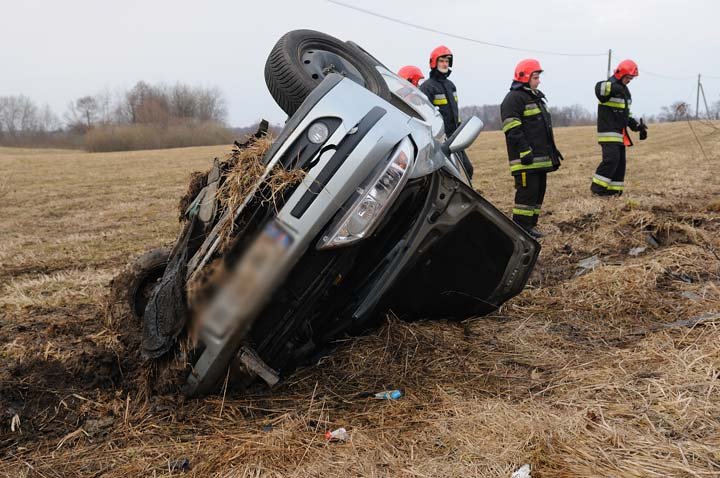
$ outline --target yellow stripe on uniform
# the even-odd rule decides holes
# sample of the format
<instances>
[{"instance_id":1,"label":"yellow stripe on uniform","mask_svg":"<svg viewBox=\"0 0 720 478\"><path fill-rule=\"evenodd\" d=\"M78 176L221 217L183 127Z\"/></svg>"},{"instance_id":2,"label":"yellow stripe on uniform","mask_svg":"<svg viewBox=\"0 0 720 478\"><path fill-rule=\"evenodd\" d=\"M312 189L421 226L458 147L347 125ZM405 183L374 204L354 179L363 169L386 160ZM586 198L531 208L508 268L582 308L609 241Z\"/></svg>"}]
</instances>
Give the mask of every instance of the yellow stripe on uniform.
<instances>
[{"instance_id":1,"label":"yellow stripe on uniform","mask_svg":"<svg viewBox=\"0 0 720 478\"><path fill-rule=\"evenodd\" d=\"M534 212L531 208L530 210L526 209L517 208L513 208L511 212L515 215L529 216L530 217L534 216Z\"/></svg>"},{"instance_id":2,"label":"yellow stripe on uniform","mask_svg":"<svg viewBox=\"0 0 720 478\"><path fill-rule=\"evenodd\" d=\"M510 130L516 127L518 127L522 125L522 123L519 119L515 118L509 118L503 123L502 130L505 133Z\"/></svg>"},{"instance_id":3,"label":"yellow stripe on uniform","mask_svg":"<svg viewBox=\"0 0 720 478\"><path fill-rule=\"evenodd\" d=\"M448 100L446 99L434 99L433 101L433 105L439 106L440 105L446 105L448 104Z\"/></svg>"},{"instance_id":4,"label":"yellow stripe on uniform","mask_svg":"<svg viewBox=\"0 0 720 478\"><path fill-rule=\"evenodd\" d=\"M607 81L603 83L604 92L603 96L607 96L610 94L612 85L610 81Z\"/></svg>"},{"instance_id":5,"label":"yellow stripe on uniform","mask_svg":"<svg viewBox=\"0 0 720 478\"><path fill-rule=\"evenodd\" d=\"M607 189L609 185L610 184L606 182L601 180L596 177L593 177L592 179L592 183L596 184Z\"/></svg>"},{"instance_id":6,"label":"yellow stripe on uniform","mask_svg":"<svg viewBox=\"0 0 720 478\"><path fill-rule=\"evenodd\" d=\"M622 133L610 132L598 132L597 134L598 138L598 142L603 143L623 143L623 137Z\"/></svg>"},{"instance_id":7,"label":"yellow stripe on uniform","mask_svg":"<svg viewBox=\"0 0 720 478\"><path fill-rule=\"evenodd\" d=\"M613 136L598 136L598 142L602 142L613 143L613 142L618 143L623 143L623 139L621 136L620 138Z\"/></svg>"},{"instance_id":8,"label":"yellow stripe on uniform","mask_svg":"<svg viewBox=\"0 0 720 478\"><path fill-rule=\"evenodd\" d=\"M541 113L541 110L538 108L534 108L532 109L528 109L523 112L523 116L529 116L536 115Z\"/></svg>"},{"instance_id":9,"label":"yellow stripe on uniform","mask_svg":"<svg viewBox=\"0 0 720 478\"><path fill-rule=\"evenodd\" d=\"M623 102L621 103L613 101L606 101L608 102L604 102L600 103L601 105L610 107L612 108L625 109L625 103Z\"/></svg>"},{"instance_id":10,"label":"yellow stripe on uniform","mask_svg":"<svg viewBox=\"0 0 720 478\"><path fill-rule=\"evenodd\" d=\"M528 165L518 164L510 165L511 172L536 169L546 168L550 168L553 166L552 161L539 161Z\"/></svg>"},{"instance_id":11,"label":"yellow stripe on uniform","mask_svg":"<svg viewBox=\"0 0 720 478\"><path fill-rule=\"evenodd\" d=\"M596 173L593 177L592 180L593 183L602 187L610 191L624 191L624 182L620 181L613 181L606 177L600 175Z\"/></svg>"}]
</instances>

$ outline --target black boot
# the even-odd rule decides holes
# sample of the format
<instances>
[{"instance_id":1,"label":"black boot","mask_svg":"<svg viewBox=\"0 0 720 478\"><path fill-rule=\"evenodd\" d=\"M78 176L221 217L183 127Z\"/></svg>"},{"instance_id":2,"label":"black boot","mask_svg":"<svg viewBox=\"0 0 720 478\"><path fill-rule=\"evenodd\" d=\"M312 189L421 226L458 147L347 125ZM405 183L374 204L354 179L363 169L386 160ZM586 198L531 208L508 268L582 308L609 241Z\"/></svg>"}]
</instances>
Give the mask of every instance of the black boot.
<instances>
[{"instance_id":1,"label":"black boot","mask_svg":"<svg viewBox=\"0 0 720 478\"><path fill-rule=\"evenodd\" d=\"M537 239L544 237L545 235L534 227L531 227L528 231L527 229L528 234Z\"/></svg>"},{"instance_id":2,"label":"black boot","mask_svg":"<svg viewBox=\"0 0 720 478\"><path fill-rule=\"evenodd\" d=\"M538 239L544 237L544 234L537 230L534 226L526 224L525 224L515 221L527 234L536 239Z\"/></svg>"}]
</instances>

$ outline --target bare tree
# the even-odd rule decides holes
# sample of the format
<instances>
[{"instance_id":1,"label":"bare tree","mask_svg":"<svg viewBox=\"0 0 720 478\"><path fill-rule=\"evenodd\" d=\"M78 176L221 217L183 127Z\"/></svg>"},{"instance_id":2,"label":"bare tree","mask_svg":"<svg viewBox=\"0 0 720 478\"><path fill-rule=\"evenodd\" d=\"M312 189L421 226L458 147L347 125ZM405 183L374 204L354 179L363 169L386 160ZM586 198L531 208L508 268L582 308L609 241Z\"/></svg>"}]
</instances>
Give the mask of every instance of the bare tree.
<instances>
[{"instance_id":1,"label":"bare tree","mask_svg":"<svg viewBox=\"0 0 720 478\"><path fill-rule=\"evenodd\" d=\"M113 104L113 96L110 90L106 88L95 95L95 99L97 106L97 124L108 124L112 123L114 119Z\"/></svg>"},{"instance_id":2,"label":"bare tree","mask_svg":"<svg viewBox=\"0 0 720 478\"><path fill-rule=\"evenodd\" d=\"M720 100L719 100L712 104L710 114L711 118L716 119L714 120L720 119Z\"/></svg>"},{"instance_id":3,"label":"bare tree","mask_svg":"<svg viewBox=\"0 0 720 478\"><path fill-rule=\"evenodd\" d=\"M189 119L195 119L198 113L198 97L191 87L180 83L178 83L169 91L172 115L176 118Z\"/></svg>"},{"instance_id":4,"label":"bare tree","mask_svg":"<svg viewBox=\"0 0 720 478\"><path fill-rule=\"evenodd\" d=\"M663 106L659 115L658 116L658 121L663 122L675 122L685 120L690 110L688 104L682 101L677 101L668 106Z\"/></svg>"},{"instance_id":5,"label":"bare tree","mask_svg":"<svg viewBox=\"0 0 720 478\"><path fill-rule=\"evenodd\" d=\"M168 124L171 117L170 106L165 86L160 85L154 86L140 80L131 90L126 93L124 98L118 108L120 118L125 122L132 124L140 123L141 124Z\"/></svg>"},{"instance_id":6,"label":"bare tree","mask_svg":"<svg viewBox=\"0 0 720 478\"><path fill-rule=\"evenodd\" d=\"M133 124L138 122L138 112L141 106L147 98L151 96L152 92L151 86L143 81L139 81L132 89L125 93L124 98L118 106L118 116L121 121Z\"/></svg>"},{"instance_id":7,"label":"bare tree","mask_svg":"<svg viewBox=\"0 0 720 478\"><path fill-rule=\"evenodd\" d=\"M6 97L0 97L0 129L4 134L15 135L19 127L18 123L19 113L16 98L17 97L10 96Z\"/></svg>"},{"instance_id":8,"label":"bare tree","mask_svg":"<svg viewBox=\"0 0 720 478\"><path fill-rule=\"evenodd\" d=\"M58 131L61 127L61 122L57 115L54 113L48 104L46 104L39 110L38 117L38 121L39 131L44 133Z\"/></svg>"},{"instance_id":9,"label":"bare tree","mask_svg":"<svg viewBox=\"0 0 720 478\"><path fill-rule=\"evenodd\" d=\"M590 125L595 123L596 119L595 115L579 104L562 107L550 107L553 126L569 126Z\"/></svg>"},{"instance_id":10,"label":"bare tree","mask_svg":"<svg viewBox=\"0 0 720 478\"><path fill-rule=\"evenodd\" d=\"M0 130L7 134L12 135L35 132L38 130L38 110L35 104L27 97L20 95L18 96L12 96L0 97Z\"/></svg>"},{"instance_id":11,"label":"bare tree","mask_svg":"<svg viewBox=\"0 0 720 478\"><path fill-rule=\"evenodd\" d=\"M472 105L460 108L460 117L464 119L470 118L472 116L476 116L483 121L486 130L497 130L501 129L500 105Z\"/></svg>"},{"instance_id":12,"label":"bare tree","mask_svg":"<svg viewBox=\"0 0 720 478\"><path fill-rule=\"evenodd\" d=\"M91 96L84 96L72 102L68 105L68 109L65 115L69 128L78 131L85 132L92 128L97 122L99 110L99 106L95 97Z\"/></svg>"},{"instance_id":13,"label":"bare tree","mask_svg":"<svg viewBox=\"0 0 720 478\"><path fill-rule=\"evenodd\" d=\"M189 121L206 121L224 123L227 115L226 101L218 88L210 88L194 87L179 83L170 88L163 85L153 85L140 81L131 90L126 93L117 108L118 121L132 124L139 123L165 124Z\"/></svg>"},{"instance_id":14,"label":"bare tree","mask_svg":"<svg viewBox=\"0 0 720 478\"><path fill-rule=\"evenodd\" d=\"M224 98L222 94L218 88L212 88L210 89L199 89L197 94L198 98L198 109L196 119L203 121L211 121L219 123L224 123L227 116L227 110Z\"/></svg>"}]
</instances>

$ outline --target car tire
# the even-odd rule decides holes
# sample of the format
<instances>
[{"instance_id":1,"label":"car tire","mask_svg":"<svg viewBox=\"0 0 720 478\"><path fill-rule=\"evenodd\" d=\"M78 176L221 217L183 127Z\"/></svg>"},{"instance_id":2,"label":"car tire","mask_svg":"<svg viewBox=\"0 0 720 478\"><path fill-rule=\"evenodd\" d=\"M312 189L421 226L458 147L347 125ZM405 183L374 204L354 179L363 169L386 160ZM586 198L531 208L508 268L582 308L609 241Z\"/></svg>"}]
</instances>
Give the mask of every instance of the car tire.
<instances>
[{"instance_id":1,"label":"car tire","mask_svg":"<svg viewBox=\"0 0 720 478\"><path fill-rule=\"evenodd\" d=\"M354 44L343 42L329 35L311 30L295 30L287 33L280 38L271 51L266 62L264 75L268 89L277 103L288 115L292 116L312 90L330 73L338 73L355 81L382 98L389 101L391 94L382 76L368 59L368 55Z\"/></svg>"},{"instance_id":2,"label":"car tire","mask_svg":"<svg viewBox=\"0 0 720 478\"><path fill-rule=\"evenodd\" d=\"M140 323L144 314L145 307L150 296L162 277L167 266L171 250L167 248L157 248L144 253L127 266L118 276L113 279L110 285L114 302L124 311L124 315L129 315Z\"/></svg>"}]
</instances>

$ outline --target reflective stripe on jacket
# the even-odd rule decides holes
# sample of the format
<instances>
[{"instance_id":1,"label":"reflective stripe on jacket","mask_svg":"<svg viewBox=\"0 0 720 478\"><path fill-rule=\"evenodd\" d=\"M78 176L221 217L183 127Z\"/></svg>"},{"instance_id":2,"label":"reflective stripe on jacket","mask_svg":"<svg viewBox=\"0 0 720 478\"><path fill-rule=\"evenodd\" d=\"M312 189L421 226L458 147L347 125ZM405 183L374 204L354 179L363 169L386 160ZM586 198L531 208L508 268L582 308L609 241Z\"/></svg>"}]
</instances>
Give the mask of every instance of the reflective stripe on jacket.
<instances>
[{"instance_id":1,"label":"reflective stripe on jacket","mask_svg":"<svg viewBox=\"0 0 720 478\"><path fill-rule=\"evenodd\" d=\"M420 90L424 92L430 102L434 104L439 109L444 121L445 132L448 137L456 130L460 122L458 107L458 100L456 88L452 81L447 78L451 72L444 74L434 69L430 72L429 78L421 84Z\"/></svg>"},{"instance_id":2,"label":"reflective stripe on jacket","mask_svg":"<svg viewBox=\"0 0 720 478\"><path fill-rule=\"evenodd\" d=\"M625 141L623 135L628 127L634 131L638 131L638 122L632 117L631 108L632 100L629 88L613 76L606 81L598 82L595 87L595 93L598 100L597 129L598 143L616 143L632 145L627 135Z\"/></svg>"},{"instance_id":3,"label":"reflective stripe on jacket","mask_svg":"<svg viewBox=\"0 0 720 478\"><path fill-rule=\"evenodd\" d=\"M557 154L552 127L551 116L546 106L543 93L539 91L532 91L524 83L513 82L510 90L501 104L501 111L502 129L505 135L511 174L517 175L524 171L529 172L544 172L556 170L560 163ZM530 161L527 156L533 157Z\"/></svg>"}]
</instances>

